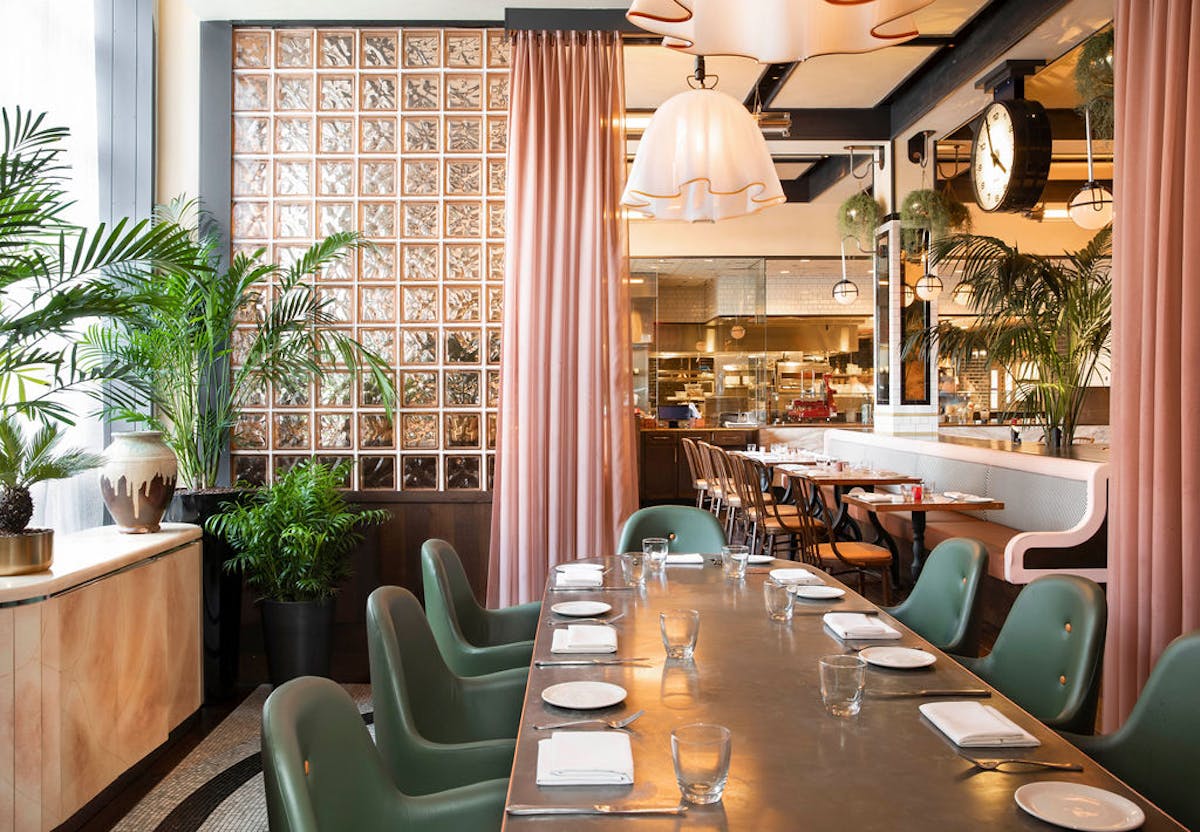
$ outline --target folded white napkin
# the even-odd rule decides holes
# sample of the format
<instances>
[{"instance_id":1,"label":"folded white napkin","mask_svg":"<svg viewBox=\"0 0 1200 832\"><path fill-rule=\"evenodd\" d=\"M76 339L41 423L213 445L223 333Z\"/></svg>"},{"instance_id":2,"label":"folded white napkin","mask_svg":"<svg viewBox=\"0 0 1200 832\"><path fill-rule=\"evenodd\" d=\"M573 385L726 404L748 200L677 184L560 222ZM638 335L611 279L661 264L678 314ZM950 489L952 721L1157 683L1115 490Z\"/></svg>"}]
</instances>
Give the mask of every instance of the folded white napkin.
<instances>
[{"instance_id":1,"label":"folded white napkin","mask_svg":"<svg viewBox=\"0 0 1200 832\"><path fill-rule=\"evenodd\" d=\"M556 731L547 739L539 740L536 783L540 786L557 785L624 785L633 783L634 773L632 753L629 734L616 731Z\"/></svg>"},{"instance_id":2,"label":"folded white napkin","mask_svg":"<svg viewBox=\"0 0 1200 832\"><path fill-rule=\"evenodd\" d=\"M965 492L953 491L945 491L945 496L953 500L969 502L991 502L990 498Z\"/></svg>"},{"instance_id":3,"label":"folded white napkin","mask_svg":"<svg viewBox=\"0 0 1200 832\"><path fill-rule=\"evenodd\" d=\"M769 577L782 584L817 584L822 583L813 573L806 569L800 568L776 568L769 571Z\"/></svg>"},{"instance_id":4,"label":"folded white napkin","mask_svg":"<svg viewBox=\"0 0 1200 832\"><path fill-rule=\"evenodd\" d=\"M669 553L666 557L665 565L703 565L704 559L702 555L698 553Z\"/></svg>"},{"instance_id":5,"label":"folded white napkin","mask_svg":"<svg viewBox=\"0 0 1200 832\"><path fill-rule=\"evenodd\" d=\"M919 706L919 711L944 734L961 747L978 747L1001 746L1032 747L1040 745L1040 741L991 706L974 701L944 701L926 703Z\"/></svg>"},{"instance_id":6,"label":"folded white napkin","mask_svg":"<svg viewBox=\"0 0 1200 832\"><path fill-rule=\"evenodd\" d=\"M554 630L551 653L611 653L617 650L617 634L614 627L607 625L570 625L564 628Z\"/></svg>"},{"instance_id":7,"label":"folded white napkin","mask_svg":"<svg viewBox=\"0 0 1200 832\"><path fill-rule=\"evenodd\" d=\"M889 503L896 502L902 499L900 495L884 492L867 492L854 492L853 496L866 502L873 503Z\"/></svg>"},{"instance_id":8,"label":"folded white napkin","mask_svg":"<svg viewBox=\"0 0 1200 832\"><path fill-rule=\"evenodd\" d=\"M843 639L859 640L866 639L897 639L901 638L901 633L887 624L878 617L855 613L828 613L823 616L824 623L837 635Z\"/></svg>"},{"instance_id":9,"label":"folded white napkin","mask_svg":"<svg viewBox=\"0 0 1200 832\"><path fill-rule=\"evenodd\" d=\"M573 569L557 572L555 584L559 587L599 587L603 585L604 579L604 574L600 570L580 569Z\"/></svg>"},{"instance_id":10,"label":"folded white napkin","mask_svg":"<svg viewBox=\"0 0 1200 832\"><path fill-rule=\"evenodd\" d=\"M559 564L555 567L558 572L576 572L603 571L604 567L601 563L593 563L570 562Z\"/></svg>"}]
</instances>

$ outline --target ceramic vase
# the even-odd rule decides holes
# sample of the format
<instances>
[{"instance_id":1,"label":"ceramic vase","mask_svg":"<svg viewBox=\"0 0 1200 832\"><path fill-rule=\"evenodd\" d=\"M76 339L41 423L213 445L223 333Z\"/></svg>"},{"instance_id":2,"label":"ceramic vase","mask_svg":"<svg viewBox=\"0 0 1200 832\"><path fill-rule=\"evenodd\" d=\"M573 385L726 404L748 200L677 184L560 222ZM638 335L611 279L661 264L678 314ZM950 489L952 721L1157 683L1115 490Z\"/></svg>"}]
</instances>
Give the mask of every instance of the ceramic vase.
<instances>
[{"instance_id":1,"label":"ceramic vase","mask_svg":"<svg viewBox=\"0 0 1200 832\"><path fill-rule=\"evenodd\" d=\"M158 532L162 518L175 493L178 466L176 456L163 441L160 432L154 431L115 433L105 453L105 462L100 472L101 491L106 505L121 532L126 533Z\"/></svg>"}]
</instances>

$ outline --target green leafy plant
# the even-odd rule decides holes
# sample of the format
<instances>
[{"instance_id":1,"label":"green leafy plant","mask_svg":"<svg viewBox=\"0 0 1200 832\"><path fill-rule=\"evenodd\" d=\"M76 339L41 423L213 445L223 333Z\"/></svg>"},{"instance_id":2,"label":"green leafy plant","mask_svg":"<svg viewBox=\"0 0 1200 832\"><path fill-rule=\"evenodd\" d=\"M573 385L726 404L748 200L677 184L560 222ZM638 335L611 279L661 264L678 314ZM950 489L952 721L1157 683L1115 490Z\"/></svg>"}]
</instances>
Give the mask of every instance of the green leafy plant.
<instances>
[{"instance_id":1,"label":"green leafy plant","mask_svg":"<svg viewBox=\"0 0 1200 832\"><path fill-rule=\"evenodd\" d=\"M359 527L380 524L391 516L387 510L356 510L348 504L340 489L348 473L349 462L330 467L312 460L300 462L268 487L261 488L242 503L225 503L222 512L208 519L206 529L229 542L237 554L224 564L227 571L243 571L248 585L270 601L318 601L331 597L350 573L348 558L353 549L363 540Z\"/></svg>"},{"instance_id":2,"label":"green leafy plant","mask_svg":"<svg viewBox=\"0 0 1200 832\"><path fill-rule=\"evenodd\" d=\"M103 464L102 456L75 450L59 452L57 446L61 438L59 424L41 424L31 436L16 416L10 414L0 417L0 535L15 535L25 531L32 516L33 504L29 490L32 485L44 481L68 478Z\"/></svg>"},{"instance_id":3,"label":"green leafy plant","mask_svg":"<svg viewBox=\"0 0 1200 832\"><path fill-rule=\"evenodd\" d=\"M120 362L138 369L129 394L143 393L151 411L116 403L108 414L163 432L163 439L178 457L180 484L185 488L201 490L218 487L222 457L243 408L274 386L277 395L302 394L321 375L338 370L364 382L364 391L391 416L396 394L388 363L340 329L333 298L314 287L312 277L337 263L362 243L354 233L336 233L310 246L286 267L265 262L265 249L235 253L226 267L221 264L221 238L194 203L178 200L160 209L159 216L188 229L191 246L186 263L153 276L133 274L124 283L131 291L155 293L155 302L143 306L140 318L118 328L93 328L87 341L106 362Z\"/></svg>"},{"instance_id":4,"label":"green leafy plant","mask_svg":"<svg viewBox=\"0 0 1200 832\"><path fill-rule=\"evenodd\" d=\"M851 236L855 238L861 251L873 251L874 234L884 215L884 209L882 203L869 193L864 191L848 197L838 209L838 229L841 236Z\"/></svg>"},{"instance_id":5,"label":"green leafy plant","mask_svg":"<svg viewBox=\"0 0 1200 832\"><path fill-rule=\"evenodd\" d=\"M952 232L967 232L971 225L970 214L966 207L950 193L927 189L917 189L907 194L901 203L900 215L902 226L902 249L911 256L917 256L924 252L930 239L935 240L943 237Z\"/></svg>"},{"instance_id":6,"label":"green leafy plant","mask_svg":"<svg viewBox=\"0 0 1200 832\"><path fill-rule=\"evenodd\" d=\"M1078 109L1081 115L1086 110L1090 110L1093 137L1099 139L1112 139L1114 129L1114 31L1111 27L1092 36L1081 47L1074 71L1075 86L1082 103Z\"/></svg>"},{"instance_id":7,"label":"green leafy plant","mask_svg":"<svg viewBox=\"0 0 1200 832\"><path fill-rule=\"evenodd\" d=\"M1109 362L1112 321L1112 286L1111 279L1112 229L1109 225L1096 234L1086 247L1061 257L1027 254L994 237L961 235L934 242L930 261L952 263L961 270L960 286L968 287L962 296L978 318L967 328L946 321L916 334L907 341L904 351L920 350L925 356L934 342L941 356L951 359L959 370L972 358L985 352L990 362L1007 368L1016 382L1009 407L1035 413L1048 437L1059 431L1068 445L1074 437L1087 386Z\"/></svg>"}]
</instances>

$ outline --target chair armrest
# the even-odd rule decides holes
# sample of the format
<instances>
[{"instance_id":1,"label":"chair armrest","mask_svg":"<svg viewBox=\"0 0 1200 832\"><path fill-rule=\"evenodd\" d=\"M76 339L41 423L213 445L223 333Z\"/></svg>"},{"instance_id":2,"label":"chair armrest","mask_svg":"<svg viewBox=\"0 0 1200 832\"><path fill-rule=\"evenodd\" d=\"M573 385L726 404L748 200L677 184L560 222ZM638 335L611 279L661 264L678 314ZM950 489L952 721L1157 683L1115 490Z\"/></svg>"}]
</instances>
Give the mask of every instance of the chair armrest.
<instances>
[{"instance_id":1,"label":"chair armrest","mask_svg":"<svg viewBox=\"0 0 1200 832\"><path fill-rule=\"evenodd\" d=\"M455 646L457 654L454 668L459 674L468 677L477 677L515 669L528 669L531 661L534 641L521 641L489 647L477 647L459 641Z\"/></svg>"},{"instance_id":2,"label":"chair armrest","mask_svg":"<svg viewBox=\"0 0 1200 832\"><path fill-rule=\"evenodd\" d=\"M466 723L463 728L469 736L481 739L514 738L518 731L528 678L529 669L524 667L477 677L462 678L462 716Z\"/></svg>"},{"instance_id":3,"label":"chair armrest","mask_svg":"<svg viewBox=\"0 0 1200 832\"><path fill-rule=\"evenodd\" d=\"M403 829L407 832L443 832L448 829L463 830L476 830L499 829L503 821L508 784L507 774L504 779L493 779L430 795L401 798L403 822L386 826L381 824L379 828Z\"/></svg>"},{"instance_id":4,"label":"chair armrest","mask_svg":"<svg viewBox=\"0 0 1200 832\"><path fill-rule=\"evenodd\" d=\"M541 611L541 602L532 602L496 610L486 610L489 644L496 645L532 640L535 636Z\"/></svg>"}]
</instances>

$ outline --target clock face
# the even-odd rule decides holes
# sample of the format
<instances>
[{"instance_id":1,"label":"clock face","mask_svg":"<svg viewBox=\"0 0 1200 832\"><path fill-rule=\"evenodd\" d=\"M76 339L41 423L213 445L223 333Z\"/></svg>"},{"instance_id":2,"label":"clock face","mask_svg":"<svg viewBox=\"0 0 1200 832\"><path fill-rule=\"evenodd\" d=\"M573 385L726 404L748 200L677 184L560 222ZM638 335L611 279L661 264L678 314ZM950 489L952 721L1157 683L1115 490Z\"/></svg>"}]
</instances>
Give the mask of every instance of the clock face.
<instances>
[{"instance_id":1,"label":"clock face","mask_svg":"<svg viewBox=\"0 0 1200 832\"><path fill-rule=\"evenodd\" d=\"M1000 103L993 103L984 112L974 144L972 155L972 177L978 204L984 211L996 211L1004 202L1013 179L1016 148L1014 124L1008 109Z\"/></svg>"}]
</instances>

